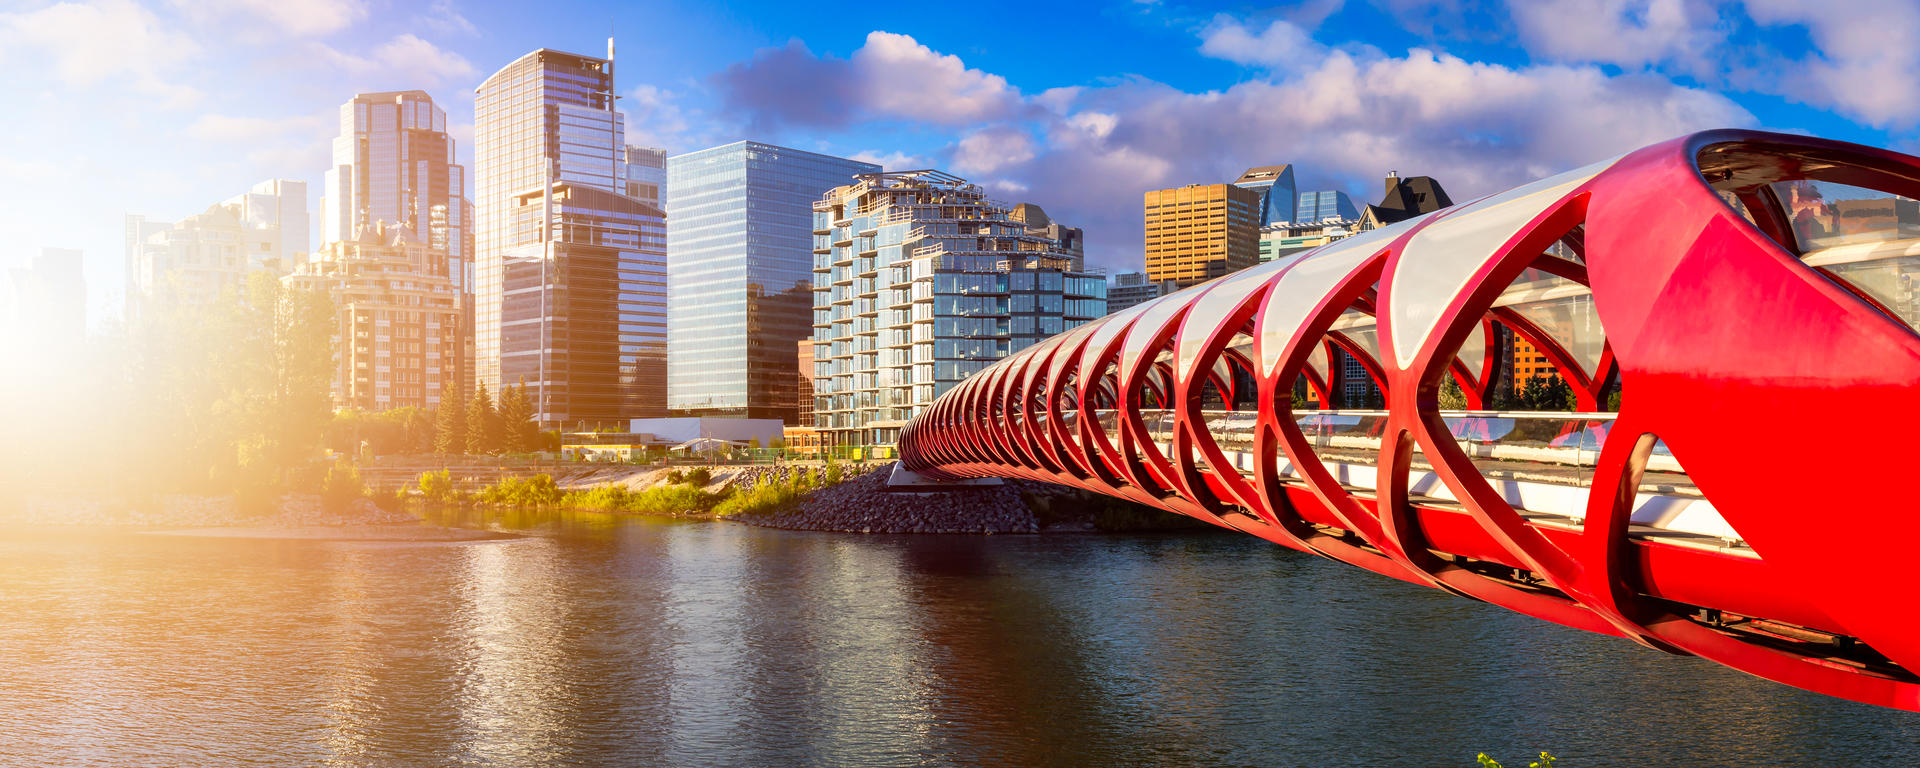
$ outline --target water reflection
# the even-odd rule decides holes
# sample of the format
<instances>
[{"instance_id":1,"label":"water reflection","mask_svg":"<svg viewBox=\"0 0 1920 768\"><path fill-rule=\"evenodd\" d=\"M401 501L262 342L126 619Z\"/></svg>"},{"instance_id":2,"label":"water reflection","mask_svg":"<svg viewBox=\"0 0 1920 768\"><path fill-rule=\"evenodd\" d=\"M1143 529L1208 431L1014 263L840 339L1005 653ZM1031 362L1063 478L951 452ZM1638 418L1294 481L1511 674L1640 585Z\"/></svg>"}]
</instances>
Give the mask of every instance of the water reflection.
<instances>
[{"instance_id":1,"label":"water reflection","mask_svg":"<svg viewBox=\"0 0 1920 768\"><path fill-rule=\"evenodd\" d=\"M733 525L548 517L531 523L546 535L507 543L410 545L9 534L0 549L0 765L324 764L631 765L964 764L974 765L1461 764L1482 749L1511 757L1550 748L1572 764L1913 764L1920 753L1920 722L1905 714L1828 699L1293 554L1248 537L848 537L768 531Z\"/></svg>"}]
</instances>

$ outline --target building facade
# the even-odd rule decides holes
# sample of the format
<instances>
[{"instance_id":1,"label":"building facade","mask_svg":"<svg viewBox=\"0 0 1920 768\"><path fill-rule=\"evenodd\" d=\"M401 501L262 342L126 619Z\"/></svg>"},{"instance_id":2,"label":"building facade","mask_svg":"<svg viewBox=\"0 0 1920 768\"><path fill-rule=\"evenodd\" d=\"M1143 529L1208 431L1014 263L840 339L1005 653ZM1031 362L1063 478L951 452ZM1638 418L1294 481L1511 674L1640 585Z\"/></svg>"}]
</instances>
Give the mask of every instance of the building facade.
<instances>
[{"instance_id":1,"label":"building facade","mask_svg":"<svg viewBox=\"0 0 1920 768\"><path fill-rule=\"evenodd\" d=\"M1260 191L1228 184L1210 184L1149 191L1145 193L1145 258L1147 279L1154 282L1170 280L1182 288L1211 280L1258 263Z\"/></svg>"},{"instance_id":2,"label":"building facade","mask_svg":"<svg viewBox=\"0 0 1920 768\"><path fill-rule=\"evenodd\" d=\"M377 222L360 228L354 239L330 242L281 281L289 287L323 292L331 298L335 311L335 373L331 390L336 406L378 411L402 407L437 408L447 402L459 407L464 398L466 300L454 277L454 261L445 250L418 239L412 228Z\"/></svg>"},{"instance_id":3,"label":"building facade","mask_svg":"<svg viewBox=\"0 0 1920 768\"><path fill-rule=\"evenodd\" d=\"M892 446L903 424L954 385L997 360L1106 313L1105 277L1085 271L1080 258L1012 215L1010 207L987 198L979 186L937 170L863 174L853 183L832 190L813 207L813 320L815 347L815 424L835 447Z\"/></svg>"},{"instance_id":4,"label":"building facade","mask_svg":"<svg viewBox=\"0 0 1920 768\"><path fill-rule=\"evenodd\" d=\"M164 301L186 306L202 306L224 295L239 295L250 272L261 271L280 277L308 257L305 183L272 180L193 216L169 224L137 216L125 217L128 253L127 306L129 319L137 319L153 301Z\"/></svg>"},{"instance_id":5,"label":"building facade","mask_svg":"<svg viewBox=\"0 0 1920 768\"><path fill-rule=\"evenodd\" d=\"M1278 223L1261 228L1258 260L1263 263L1349 237L1359 231L1359 221L1346 219L1328 219L1309 224L1297 223Z\"/></svg>"},{"instance_id":6,"label":"building facade","mask_svg":"<svg viewBox=\"0 0 1920 768\"><path fill-rule=\"evenodd\" d=\"M410 230L417 241L446 253L450 260L449 277L464 288L467 265L471 260L473 247L472 206L466 195L466 169L455 161L456 142L447 132L445 112L422 90L359 94L340 107L340 134L333 139L333 166L325 174L322 204L323 240L328 243L356 240L361 229L381 222Z\"/></svg>"},{"instance_id":7,"label":"building facade","mask_svg":"<svg viewBox=\"0 0 1920 768\"><path fill-rule=\"evenodd\" d=\"M1152 282L1148 280L1145 274L1140 272L1118 274L1108 288L1107 303L1108 315L1174 292L1179 288L1171 281Z\"/></svg>"},{"instance_id":8,"label":"building facade","mask_svg":"<svg viewBox=\"0 0 1920 768\"><path fill-rule=\"evenodd\" d=\"M52 350L69 351L84 339L86 328L87 291L83 267L83 252L79 250L47 247L30 260L30 265L9 269L13 292L13 319L20 330L31 329L31 337L35 343Z\"/></svg>"},{"instance_id":9,"label":"building facade","mask_svg":"<svg viewBox=\"0 0 1920 768\"><path fill-rule=\"evenodd\" d=\"M658 208L625 195L624 119L616 109L612 41L606 59L542 49L528 53L490 76L475 92L475 380L492 391L525 381L541 424L558 426L651 417L664 414L665 280L664 214Z\"/></svg>"},{"instance_id":10,"label":"building facade","mask_svg":"<svg viewBox=\"0 0 1920 768\"><path fill-rule=\"evenodd\" d=\"M245 228L267 233L268 240L265 250L251 255L253 266L284 274L306 258L311 250L309 218L307 209L308 189L306 182L272 178L255 185L247 191L225 201L223 205L231 208Z\"/></svg>"},{"instance_id":11,"label":"building facade","mask_svg":"<svg viewBox=\"0 0 1920 768\"><path fill-rule=\"evenodd\" d=\"M667 162L669 284L668 409L678 415L780 419L793 424L798 416L796 343L809 335L812 300L814 204L824 192L851 182L855 175L879 172L877 165L755 142L745 141L671 157Z\"/></svg>"},{"instance_id":12,"label":"building facade","mask_svg":"<svg viewBox=\"0 0 1920 768\"><path fill-rule=\"evenodd\" d=\"M626 145L623 153L624 175L624 193L628 196L647 204L664 209L667 173L666 168L667 153L662 149Z\"/></svg>"},{"instance_id":13,"label":"building facade","mask_svg":"<svg viewBox=\"0 0 1920 768\"><path fill-rule=\"evenodd\" d=\"M1309 224L1330 220L1354 220L1359 218L1359 211L1349 196L1343 192L1331 190L1301 192L1296 216L1292 221L1296 223Z\"/></svg>"},{"instance_id":14,"label":"building facade","mask_svg":"<svg viewBox=\"0 0 1920 768\"><path fill-rule=\"evenodd\" d=\"M1254 190L1260 194L1257 225L1263 227L1276 223L1295 221L1296 216L1297 190L1292 167L1287 164L1249 168L1232 185Z\"/></svg>"}]
</instances>

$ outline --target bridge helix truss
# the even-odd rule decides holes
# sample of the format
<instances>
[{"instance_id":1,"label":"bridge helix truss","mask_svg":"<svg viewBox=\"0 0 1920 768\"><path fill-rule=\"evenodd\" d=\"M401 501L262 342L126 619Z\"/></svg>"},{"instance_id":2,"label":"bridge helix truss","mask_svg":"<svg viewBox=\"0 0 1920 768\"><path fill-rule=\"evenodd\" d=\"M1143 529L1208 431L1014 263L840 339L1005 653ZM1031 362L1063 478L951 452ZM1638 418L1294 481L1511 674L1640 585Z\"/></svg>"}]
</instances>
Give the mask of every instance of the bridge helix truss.
<instances>
[{"instance_id":1,"label":"bridge helix truss","mask_svg":"<svg viewBox=\"0 0 1920 768\"><path fill-rule=\"evenodd\" d=\"M937 477L1013 476L1070 485L1163 508L1396 578L1469 596L1543 619L1713 661L1789 685L1883 706L1920 710L1920 520L1913 446L1920 429L1920 338L1913 326L1920 257L1920 160L1882 150L1798 136L1721 130L1691 135L1259 266L1100 319L1011 355L950 389L904 428L899 444L906 468ZM1576 413L1490 412L1506 337L1530 344L1570 387ZM1385 407L1353 407L1361 369Z\"/></svg>"}]
</instances>

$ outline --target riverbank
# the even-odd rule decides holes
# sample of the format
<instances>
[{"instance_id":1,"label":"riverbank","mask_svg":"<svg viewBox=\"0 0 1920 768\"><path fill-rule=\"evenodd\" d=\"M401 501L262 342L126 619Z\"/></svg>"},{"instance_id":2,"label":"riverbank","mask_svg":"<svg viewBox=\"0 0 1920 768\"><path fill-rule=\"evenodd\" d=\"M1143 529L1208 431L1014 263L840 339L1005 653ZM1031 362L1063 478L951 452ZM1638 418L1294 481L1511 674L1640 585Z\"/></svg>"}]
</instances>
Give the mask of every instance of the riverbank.
<instances>
[{"instance_id":1,"label":"riverbank","mask_svg":"<svg viewBox=\"0 0 1920 768\"><path fill-rule=\"evenodd\" d=\"M926 492L903 492L887 487L891 464L868 471L836 485L813 490L793 502L764 513L740 515L730 519L747 524L780 529L873 534L1032 534L1140 532L1212 529L1208 524L1176 514L1059 485L1012 479L995 486L965 486Z\"/></svg>"}]
</instances>

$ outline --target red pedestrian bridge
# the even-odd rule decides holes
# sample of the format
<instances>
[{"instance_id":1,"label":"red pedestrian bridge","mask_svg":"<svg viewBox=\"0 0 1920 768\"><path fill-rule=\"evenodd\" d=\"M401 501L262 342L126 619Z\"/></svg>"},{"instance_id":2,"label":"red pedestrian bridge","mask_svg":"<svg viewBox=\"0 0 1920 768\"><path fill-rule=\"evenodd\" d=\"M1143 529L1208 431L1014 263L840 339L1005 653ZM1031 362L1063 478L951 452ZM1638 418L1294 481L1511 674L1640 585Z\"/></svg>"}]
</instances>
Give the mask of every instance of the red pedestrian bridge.
<instances>
[{"instance_id":1,"label":"red pedestrian bridge","mask_svg":"<svg viewBox=\"0 0 1920 768\"><path fill-rule=\"evenodd\" d=\"M936 478L1021 477L1075 486L1167 509L1341 562L1669 652L1691 654L1789 685L1884 706L1920 711L1920 455L1920 301L1920 159L1852 144L1756 131L1697 133L1255 267L1100 319L1011 355L946 392L901 432L904 467ZM1489 412L1507 334L1535 348L1571 387L1572 412ZM1356 361L1385 400L1378 410L1348 407L1342 357Z\"/></svg>"}]
</instances>

